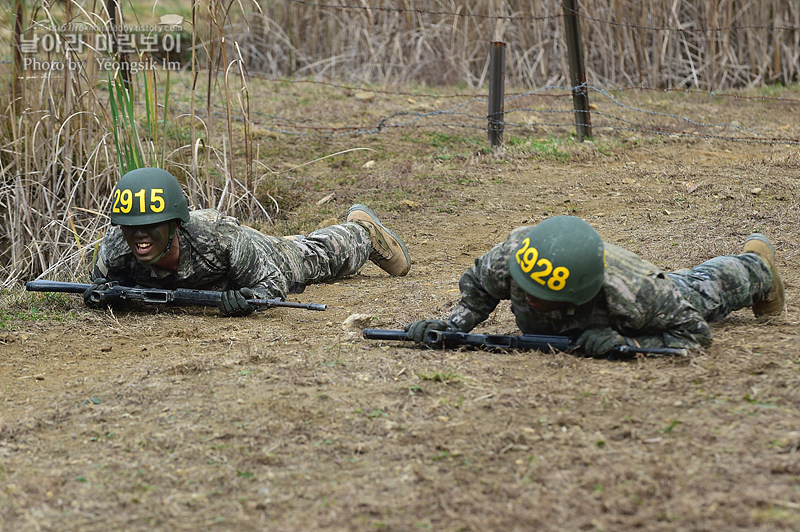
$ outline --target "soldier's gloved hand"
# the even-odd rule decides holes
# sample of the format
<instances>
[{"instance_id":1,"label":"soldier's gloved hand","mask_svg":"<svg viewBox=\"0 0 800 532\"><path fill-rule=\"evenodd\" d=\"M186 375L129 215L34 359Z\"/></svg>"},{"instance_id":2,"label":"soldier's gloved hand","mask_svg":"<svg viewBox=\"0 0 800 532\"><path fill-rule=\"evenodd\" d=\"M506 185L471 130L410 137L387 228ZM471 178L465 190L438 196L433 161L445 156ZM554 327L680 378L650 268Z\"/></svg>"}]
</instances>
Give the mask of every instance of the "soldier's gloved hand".
<instances>
[{"instance_id":1,"label":"soldier's gloved hand","mask_svg":"<svg viewBox=\"0 0 800 532\"><path fill-rule=\"evenodd\" d=\"M430 319L428 320L419 320L405 326L404 330L408 332L408 336L416 343L420 343L424 342L426 336L429 331L455 331L459 330L451 323L440 319Z\"/></svg>"},{"instance_id":2,"label":"soldier's gloved hand","mask_svg":"<svg viewBox=\"0 0 800 532\"><path fill-rule=\"evenodd\" d=\"M255 295L252 289L244 287L237 290L230 290L222 292L220 301L218 305L221 313L226 316L246 316L254 312L255 307L247 302L247 299L253 299Z\"/></svg>"},{"instance_id":3,"label":"soldier's gloved hand","mask_svg":"<svg viewBox=\"0 0 800 532\"><path fill-rule=\"evenodd\" d=\"M108 303L92 294L94 292L101 289L109 281L104 278L97 278L92 281L92 284L83 293L83 299L86 306L93 309L99 309L108 306Z\"/></svg>"},{"instance_id":4,"label":"soldier's gloved hand","mask_svg":"<svg viewBox=\"0 0 800 532\"><path fill-rule=\"evenodd\" d=\"M601 357L607 355L615 346L627 345L626 338L616 331L610 328L595 328L584 331L576 341L577 345L582 348L583 354L590 357Z\"/></svg>"}]
</instances>

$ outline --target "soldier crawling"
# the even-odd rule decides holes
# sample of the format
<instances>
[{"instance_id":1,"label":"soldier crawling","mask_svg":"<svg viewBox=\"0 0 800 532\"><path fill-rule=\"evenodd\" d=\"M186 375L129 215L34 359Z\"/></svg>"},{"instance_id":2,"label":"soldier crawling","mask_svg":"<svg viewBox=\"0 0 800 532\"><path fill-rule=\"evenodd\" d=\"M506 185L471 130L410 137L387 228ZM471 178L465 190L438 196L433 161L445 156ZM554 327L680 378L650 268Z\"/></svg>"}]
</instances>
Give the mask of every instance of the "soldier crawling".
<instances>
[{"instance_id":1,"label":"soldier crawling","mask_svg":"<svg viewBox=\"0 0 800 532\"><path fill-rule=\"evenodd\" d=\"M446 320L430 319L420 320L405 326L410 338L419 344L431 330L468 332L489 317L501 300L509 300L517 325L523 333L575 336L584 354L597 357L607 355L615 346L664 347L694 349L712 344L712 335L708 322L720 320L735 310L751 306L756 316L778 315L784 308L784 287L777 270L774 250L768 238L755 232L746 239L741 254L713 258L693 268L667 273L623 248L604 242L594 228L580 218L556 215L538 224L515 229L505 242L496 245L463 274L459 283L462 298Z\"/></svg>"},{"instance_id":2,"label":"soldier crawling","mask_svg":"<svg viewBox=\"0 0 800 532\"><path fill-rule=\"evenodd\" d=\"M93 285L84 292L84 302L91 307L103 306L91 298L92 292L108 281L117 281L122 285L169 289L184 288L221 291L220 312L227 316L245 316L255 309L246 300L254 298L285 298L288 293L301 293L306 285L355 274L369 259L392 276L405 276L411 267L408 252L402 240L382 224L372 210L358 203L349 208L346 223L317 230L306 236L279 237L266 235L214 210L189 211L186 199L177 180L167 171L157 168L141 168L126 173L113 190L111 220L113 227L104 238L92 271Z\"/></svg>"}]
</instances>

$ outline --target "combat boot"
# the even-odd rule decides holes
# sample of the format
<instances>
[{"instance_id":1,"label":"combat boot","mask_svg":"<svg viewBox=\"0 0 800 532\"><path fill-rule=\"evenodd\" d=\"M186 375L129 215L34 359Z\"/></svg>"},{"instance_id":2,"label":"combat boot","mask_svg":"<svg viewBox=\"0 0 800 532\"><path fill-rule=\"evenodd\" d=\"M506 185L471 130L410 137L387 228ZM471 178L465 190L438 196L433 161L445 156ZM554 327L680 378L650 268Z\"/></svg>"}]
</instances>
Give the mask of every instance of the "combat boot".
<instances>
[{"instance_id":1,"label":"combat boot","mask_svg":"<svg viewBox=\"0 0 800 532\"><path fill-rule=\"evenodd\" d=\"M773 275L773 284L771 289L766 297L753 303L753 311L756 316L776 315L781 313L784 307L785 299L783 282L779 274L777 269L774 249L768 238L764 234L754 233L747 237L742 250L743 253L754 253L761 257L767 264Z\"/></svg>"},{"instance_id":2,"label":"combat boot","mask_svg":"<svg viewBox=\"0 0 800 532\"><path fill-rule=\"evenodd\" d=\"M403 276L407 274L410 268L410 260L407 248L401 239L381 224L374 212L363 204L355 204L348 211L347 221L358 223L368 231L372 246L369 259L392 276Z\"/></svg>"}]
</instances>

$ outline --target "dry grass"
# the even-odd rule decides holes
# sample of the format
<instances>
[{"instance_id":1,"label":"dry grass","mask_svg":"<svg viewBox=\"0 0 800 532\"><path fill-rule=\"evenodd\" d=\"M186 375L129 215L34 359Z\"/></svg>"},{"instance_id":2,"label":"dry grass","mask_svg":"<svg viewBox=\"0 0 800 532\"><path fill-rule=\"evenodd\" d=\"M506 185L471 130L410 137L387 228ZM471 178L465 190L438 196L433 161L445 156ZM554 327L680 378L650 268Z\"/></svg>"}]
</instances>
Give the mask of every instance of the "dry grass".
<instances>
[{"instance_id":1,"label":"dry grass","mask_svg":"<svg viewBox=\"0 0 800 532\"><path fill-rule=\"evenodd\" d=\"M0 319L0 522L20 532L40 530L340 530L357 531L396 530L479 531L494 530L797 531L800 521L800 336L797 288L800 278L800 162L794 147L667 139L659 143L627 144L605 155L589 143L573 144L567 161L511 147L502 155L444 151L395 129L369 143L376 152L356 152L297 170L304 197L291 218L343 215L350 204L362 200L406 240L413 261L409 276L393 279L370 263L355 277L308 287L301 299L329 303L326 313L271 309L243 319L224 319L213 310L147 308L109 314L84 310L79 296L71 296L75 314L64 323L25 313L43 305L36 293L9 305L21 314ZM713 326L714 345L689 357L608 362L559 354L420 349L397 342L368 341L343 323L353 313L369 314L375 327L397 328L416 318L445 316L458 298L458 278L467 266L516 226L567 212L589 220L603 236L669 269L691 266L716 254L736 252L749 232L759 230L773 238L787 290L787 313L759 321L746 309ZM478 332L515 333L514 319L505 301ZM778 125L785 119L783 108L761 107ZM315 202L333 192L335 198L320 207ZM693 113L710 111L704 102ZM376 165L362 168L369 155ZM351 111L362 104L350 98Z\"/></svg>"},{"instance_id":2,"label":"dry grass","mask_svg":"<svg viewBox=\"0 0 800 532\"><path fill-rule=\"evenodd\" d=\"M296 154L294 143L260 127L254 115L265 108L264 100L253 100L253 86L247 72L363 83L400 84L449 84L482 88L487 82L489 40L507 41L506 72L508 86L537 87L565 83L567 69L560 2L468 1L376 2L372 10L351 2L243 2L197 1L190 8L178 2L123 1L123 23L154 24L160 14L176 11L186 18L192 54L184 72L170 79L164 70L132 76L137 121L152 115L165 119L160 128L142 128L137 143L184 182L193 207L217 207L253 222L271 223L283 206L275 195L298 184L285 178L275 166ZM120 174L105 73L91 65L100 52L46 54L38 59L52 61L87 61L85 69L61 71L21 69L11 44L35 34L65 37L64 23L82 24L100 31L109 17L103 1L15 2L1 10L0 54L11 66L0 82L9 88L0 98L0 288L41 275L70 279L83 276L106 226L107 194ZM647 3L608 0L581 7L589 82L593 84L668 87L696 86L715 89L797 81L800 4L788 1L744 2L708 2L662 1ZM302 119L303 101L288 103L276 112ZM296 164L306 164L325 154L313 152ZM177 103L166 108L168 89ZM320 90L314 97L328 99L330 94Z\"/></svg>"}]
</instances>

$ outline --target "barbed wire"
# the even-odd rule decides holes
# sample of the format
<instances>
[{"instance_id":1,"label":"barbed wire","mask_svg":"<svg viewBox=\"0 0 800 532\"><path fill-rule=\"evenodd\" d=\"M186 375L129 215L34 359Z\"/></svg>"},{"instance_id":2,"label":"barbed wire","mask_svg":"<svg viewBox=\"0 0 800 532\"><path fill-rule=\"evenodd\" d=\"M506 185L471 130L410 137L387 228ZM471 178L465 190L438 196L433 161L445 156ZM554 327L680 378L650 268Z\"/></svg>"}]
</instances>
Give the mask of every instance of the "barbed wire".
<instances>
[{"instance_id":1,"label":"barbed wire","mask_svg":"<svg viewBox=\"0 0 800 532\"><path fill-rule=\"evenodd\" d=\"M586 84L573 87L550 85L526 92L513 94L504 98L504 117L495 124L507 130L520 129L526 132L538 128L554 128L564 131L583 125L571 118L563 121L541 120L516 121L508 119L524 114L571 117L577 112L572 108L557 109L553 108L513 107L509 105L528 97L535 97L546 91L561 91L561 94L547 94L559 98L571 98L575 90L586 90L602 97L617 108L633 115L642 115L654 120L666 119L699 130L731 131L744 134L736 136L685 130L666 123L642 124L631 118L597 110L588 112L596 121L589 126L596 130L623 132L692 139L702 139L743 143L800 145L800 139L776 137L732 122L704 122L674 113L656 111L628 104L611 94L607 89ZM374 125L332 125L321 123L308 116L299 117L283 116L252 110L247 118L249 124L279 135L328 138L332 139L350 136L376 135L392 129L459 128L486 132L488 125L488 114L470 109L479 106L485 110L488 104L488 94L468 94L463 96L465 100L445 109L419 111L407 110L397 111L378 119ZM214 116L227 117L227 111L223 105L213 105L209 108ZM407 96L409 92L384 90L377 91L384 96ZM335 86L352 90L362 88L321 82L323 86ZM206 118L205 110L196 109L197 116ZM172 107L188 113L187 109L173 103ZM243 122L245 117L233 117L236 121ZM317 83L304 79L303 83ZM599 117L606 122L597 122ZM449 121L441 121L444 116Z\"/></svg>"},{"instance_id":2,"label":"barbed wire","mask_svg":"<svg viewBox=\"0 0 800 532\"><path fill-rule=\"evenodd\" d=\"M272 82L280 83L301 84L311 84L324 86L356 92L356 91L371 92L377 95L381 94L386 95L400 95L418 98L433 98L440 99L470 97L477 97L475 93L466 94L462 93L447 95L449 94L429 94L417 91L396 91L356 85L349 85L328 81L324 81L304 79L276 79L257 72L248 72L248 76ZM201 70L207 71L205 68Z\"/></svg>"},{"instance_id":3,"label":"barbed wire","mask_svg":"<svg viewBox=\"0 0 800 532\"><path fill-rule=\"evenodd\" d=\"M457 17L466 18L474 18L492 20L523 20L527 21L556 19L563 17L563 13L552 15L533 16L517 15L489 15L449 11L435 11L416 8L392 7L365 5L339 4L333 4L313 2L306 0L289 0L295 4L299 4L311 7L330 9L343 9L369 11L377 11L403 13L409 13Z\"/></svg>"},{"instance_id":4,"label":"barbed wire","mask_svg":"<svg viewBox=\"0 0 800 532\"><path fill-rule=\"evenodd\" d=\"M539 108L514 104L530 97L545 97L569 103L575 91L587 91L601 97L600 106L603 100L634 116L646 116L652 121L665 119L703 130L727 130L744 134L739 136L687 132L668 124L643 124L630 117L620 116L604 111L592 110L589 115L606 119L608 123L594 123L591 128L613 131L624 131L691 138L702 138L737 142L799 144L797 139L776 137L733 122L702 122L680 114L653 110L627 103L611 93L615 91L646 90L661 92L676 92L644 87L619 87L608 89L586 83L576 86L546 85L530 91L513 93L504 97L504 118L496 125L508 129L520 128L528 130L538 127L569 129L580 125L573 121L512 121L507 118L525 113L554 115L575 113L575 109ZM378 134L389 129L431 127L460 127L487 131L489 119L486 111L489 97L485 92L453 95L428 94L417 91L378 89L332 82L303 79L272 79L257 75L257 78L276 83L293 83L312 84L349 91L363 91L386 97L397 96L428 97L450 102L457 98L464 99L445 109L420 111L408 110L397 111L379 119L372 125L353 125L333 126L320 123L310 116L284 116L252 110L247 118L248 122L265 130L284 135L326 137L330 138ZM717 97L721 96L794 105L800 101L796 99L759 96L748 97L736 94L697 90L677 91L695 95ZM213 104L208 108L214 116L228 116L226 106ZM436 118L445 116L473 123L433 122ZM170 107L186 115L190 115L190 110L174 102ZM195 116L202 118L206 117L206 110L201 107L195 109ZM483 107L478 111L466 111L479 105ZM241 122L246 118L239 116L232 119ZM157 87L163 95L165 88Z\"/></svg>"},{"instance_id":5,"label":"barbed wire","mask_svg":"<svg viewBox=\"0 0 800 532\"><path fill-rule=\"evenodd\" d=\"M418 8L392 7L369 5L337 4L314 2L307 0L289 0L293 3L317 8L408 13L492 20L512 20L535 21L559 19L564 17L564 12L550 15L533 16L519 15L495 15L472 13L466 13L458 11L437 11ZM743 30L798 31L800 27L769 24L759 25L709 26L697 25L697 21L692 21L685 27L657 26L643 25L594 17L585 14L579 4L578 9L570 13L593 22L606 24L616 27L622 27L650 31L668 31L680 33L693 33L716 32Z\"/></svg>"},{"instance_id":6,"label":"barbed wire","mask_svg":"<svg viewBox=\"0 0 800 532\"><path fill-rule=\"evenodd\" d=\"M571 98L574 91L587 89L603 96L622 109L641 114L678 120L694 127L705 128L728 128L745 132L756 138L763 136L759 131L732 123L704 123L673 113L659 112L632 106L624 103L610 94L608 90L587 84L571 87L549 85L530 91L512 94L504 98L504 104L530 96L541 96L544 91L562 91L562 94L548 94L549 97L562 98ZM488 95L472 95L464 95L472 99L459 105L456 109L442 112L444 114L454 114L456 110L478 101L482 102L488 102ZM524 111L531 112L558 112L571 113L575 110L558 111L527 108L506 109L505 114ZM381 120L381 124L373 132L381 131L389 120L401 113L396 113L391 116ZM383 90L379 93L393 95L405 95L409 93ZM488 120L488 116L468 115L471 119ZM615 119L633 125L634 123L629 120L615 117ZM695 91L695 92L715 96L714 92ZM432 116L436 113L427 113L419 116ZM781 100L793 103L800 101L800 100ZM402 114L409 115L413 112L402 112ZM407 123L409 124L418 120L418 118ZM510 127L518 124L508 123ZM355 87L347 87L352 91ZM350 128L355 131L359 128ZM596 111L592 114L600 114Z\"/></svg>"},{"instance_id":7,"label":"barbed wire","mask_svg":"<svg viewBox=\"0 0 800 532\"><path fill-rule=\"evenodd\" d=\"M418 98L448 99L485 96L486 92L458 93L453 94L427 93L416 91L401 91L375 88L358 85L351 85L327 81L299 79L276 78L257 72L248 72L248 77L261 79L267 82L297 84L312 84L330 87L355 92L360 91L386 95L401 95ZM750 96L741 94L698 89L674 88L659 88L637 85L629 86L615 86L605 90L610 91L648 91L664 93L670 92L697 95L705 95L717 98L729 98L741 100L793 103L800 103L800 98L793 98L762 96ZM544 98L571 98L572 94L546 94L540 93L547 88L543 87L534 91L514 92L507 93L508 97L515 97L535 95ZM205 68L200 71L207 71Z\"/></svg>"},{"instance_id":8,"label":"barbed wire","mask_svg":"<svg viewBox=\"0 0 800 532\"><path fill-rule=\"evenodd\" d=\"M631 107L621 102L612 96L604 89L584 84L571 90L580 90L587 89L603 95L617 105L628 110L640 113L677 119L683 121L688 124L698 127L730 127L758 135L759 133L744 127L732 124L713 124L696 122L690 118L671 113L660 112Z\"/></svg>"},{"instance_id":9,"label":"barbed wire","mask_svg":"<svg viewBox=\"0 0 800 532\"><path fill-rule=\"evenodd\" d=\"M794 103L800 103L800 98L792 98L761 96L750 96L733 93L721 92L710 90L693 89L671 88L656 88L644 86L629 86L625 87L614 87L606 90L615 91L631 91L635 90L659 92L664 93L670 92L690 94L699 94L708 95L714 97L726 97L740 100L761 101L775 102Z\"/></svg>"}]
</instances>

